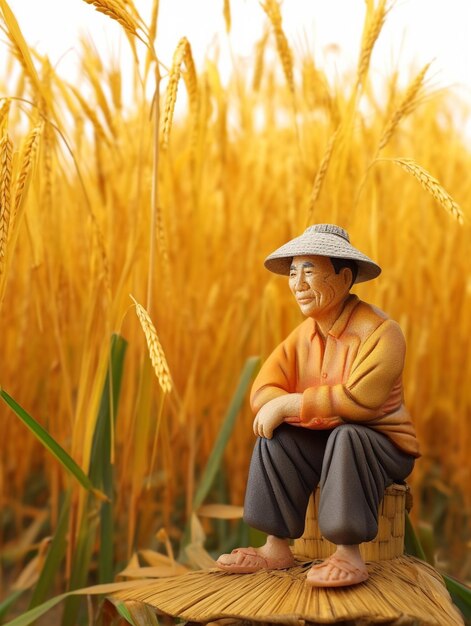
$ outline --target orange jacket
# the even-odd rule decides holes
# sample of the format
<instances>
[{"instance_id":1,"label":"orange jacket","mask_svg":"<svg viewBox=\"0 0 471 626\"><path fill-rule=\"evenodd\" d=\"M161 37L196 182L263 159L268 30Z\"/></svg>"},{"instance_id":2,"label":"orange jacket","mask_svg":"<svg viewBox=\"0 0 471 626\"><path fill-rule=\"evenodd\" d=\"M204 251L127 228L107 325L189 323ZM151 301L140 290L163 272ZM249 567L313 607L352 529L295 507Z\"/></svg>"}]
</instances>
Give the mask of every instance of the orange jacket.
<instances>
[{"instance_id":1,"label":"orange jacket","mask_svg":"<svg viewBox=\"0 0 471 626\"><path fill-rule=\"evenodd\" d=\"M257 413L264 404L278 396L290 393L303 393L300 415L289 417L285 421L293 425L314 429L331 429L343 423L361 423L387 435L398 448L416 457L420 456L418 444L410 416L403 403L402 375L405 353L405 341L400 327L380 310L360 300L354 295L349 295L342 312L333 325L324 341L313 319L308 318L295 329L272 353L263 365L253 384L251 395L252 410Z\"/></svg>"}]
</instances>

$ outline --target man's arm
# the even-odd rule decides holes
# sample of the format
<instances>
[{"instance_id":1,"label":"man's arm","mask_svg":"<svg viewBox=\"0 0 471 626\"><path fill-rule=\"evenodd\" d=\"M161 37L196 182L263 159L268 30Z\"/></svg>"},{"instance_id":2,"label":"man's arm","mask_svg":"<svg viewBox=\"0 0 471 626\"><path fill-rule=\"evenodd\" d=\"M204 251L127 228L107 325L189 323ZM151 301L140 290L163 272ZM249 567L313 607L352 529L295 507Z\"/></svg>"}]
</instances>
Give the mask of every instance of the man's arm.
<instances>
[{"instance_id":1,"label":"man's arm","mask_svg":"<svg viewBox=\"0 0 471 626\"><path fill-rule=\"evenodd\" d=\"M402 374L405 355L405 342L400 328L397 323L391 320L385 320L370 336L361 347L356 358L346 384L322 385L306 389L303 394L300 415L300 425L307 427L315 427L316 420L337 416L346 421L362 422L377 418L382 407L390 397L394 386L401 388L397 384ZM399 393L398 397L393 399L399 407L401 400Z\"/></svg>"},{"instance_id":2,"label":"man's arm","mask_svg":"<svg viewBox=\"0 0 471 626\"><path fill-rule=\"evenodd\" d=\"M294 391L296 384L295 378L296 372L295 330L291 335L279 345L273 351L263 364L252 386L250 401L252 410L256 415L264 405L276 398L289 394Z\"/></svg>"}]
</instances>

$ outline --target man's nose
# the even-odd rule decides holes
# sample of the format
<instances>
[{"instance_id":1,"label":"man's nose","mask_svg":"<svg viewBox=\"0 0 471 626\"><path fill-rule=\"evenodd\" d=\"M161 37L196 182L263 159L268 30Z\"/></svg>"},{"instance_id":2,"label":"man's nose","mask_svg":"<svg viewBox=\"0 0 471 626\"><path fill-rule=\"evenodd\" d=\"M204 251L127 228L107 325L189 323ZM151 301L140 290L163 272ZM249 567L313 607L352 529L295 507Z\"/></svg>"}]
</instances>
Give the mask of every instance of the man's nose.
<instances>
[{"instance_id":1,"label":"man's nose","mask_svg":"<svg viewBox=\"0 0 471 626\"><path fill-rule=\"evenodd\" d=\"M305 290L308 286L305 279L304 272L300 271L296 279L295 288L297 290Z\"/></svg>"}]
</instances>

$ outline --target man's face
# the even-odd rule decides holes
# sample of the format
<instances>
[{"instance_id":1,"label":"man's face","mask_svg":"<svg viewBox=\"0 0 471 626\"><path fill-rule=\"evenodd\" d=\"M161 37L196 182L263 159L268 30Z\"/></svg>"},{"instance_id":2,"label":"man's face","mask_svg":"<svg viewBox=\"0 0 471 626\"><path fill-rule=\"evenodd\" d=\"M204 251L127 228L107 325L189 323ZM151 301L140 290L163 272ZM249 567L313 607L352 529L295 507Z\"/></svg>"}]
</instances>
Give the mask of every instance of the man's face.
<instances>
[{"instance_id":1,"label":"man's face","mask_svg":"<svg viewBox=\"0 0 471 626\"><path fill-rule=\"evenodd\" d=\"M351 270L342 269L337 275L329 258L322 256L295 256L292 261L289 278L289 286L298 303L302 313L306 316L315 318L342 301L349 291L351 279Z\"/></svg>"}]
</instances>

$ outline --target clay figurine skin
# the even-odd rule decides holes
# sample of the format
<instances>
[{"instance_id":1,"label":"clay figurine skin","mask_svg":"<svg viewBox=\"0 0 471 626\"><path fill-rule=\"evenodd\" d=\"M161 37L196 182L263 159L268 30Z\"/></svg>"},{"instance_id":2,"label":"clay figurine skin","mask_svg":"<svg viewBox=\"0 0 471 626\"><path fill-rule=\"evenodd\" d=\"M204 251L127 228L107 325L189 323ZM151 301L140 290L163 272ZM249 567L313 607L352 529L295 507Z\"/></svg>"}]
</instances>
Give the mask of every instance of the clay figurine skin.
<instances>
[{"instance_id":1,"label":"clay figurine skin","mask_svg":"<svg viewBox=\"0 0 471 626\"><path fill-rule=\"evenodd\" d=\"M335 553L320 564L313 565L306 576L309 585L321 587L333 587L357 584L368 578L368 572L359 550L359 544L374 539L378 529L378 506L387 486L408 477L419 454L415 431L403 402L402 375L406 344L399 326L384 313L349 293L352 284L376 278L381 271L378 265L350 244L348 233L336 225L318 224L273 252L264 262L269 271L289 276L289 285L305 319L268 357L255 380L251 392L251 405L255 415L253 427L257 439L251 461L244 508L244 521L268 535L266 544L260 548L239 548L217 560L218 568L231 573L251 573L263 569L283 569L295 565L288 541L302 536L309 496L320 484L319 525L322 535L337 546Z\"/></svg>"}]
</instances>

